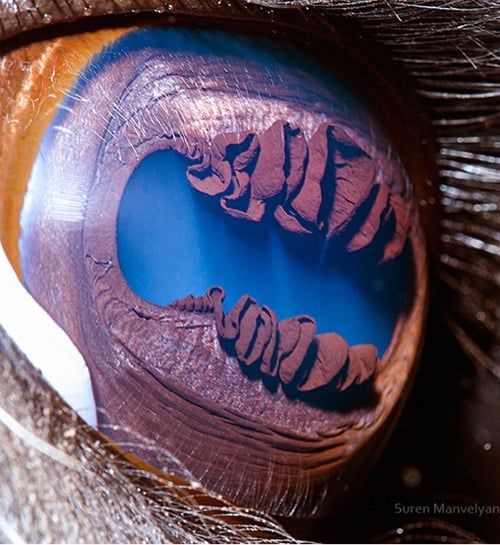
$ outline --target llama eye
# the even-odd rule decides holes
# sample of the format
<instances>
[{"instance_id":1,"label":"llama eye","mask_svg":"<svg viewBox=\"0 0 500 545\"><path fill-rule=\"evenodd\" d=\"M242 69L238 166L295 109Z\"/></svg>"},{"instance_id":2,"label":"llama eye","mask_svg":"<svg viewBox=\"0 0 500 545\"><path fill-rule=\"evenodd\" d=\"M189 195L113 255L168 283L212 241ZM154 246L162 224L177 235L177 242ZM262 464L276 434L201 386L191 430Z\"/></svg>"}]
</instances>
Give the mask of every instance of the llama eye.
<instances>
[{"instance_id":1,"label":"llama eye","mask_svg":"<svg viewBox=\"0 0 500 545\"><path fill-rule=\"evenodd\" d=\"M89 368L98 411L98 428L160 470L199 481L234 500L286 517L315 518L342 501L339 492L348 464L364 464L369 454L367 445L383 437L415 364L424 318L427 281L425 245L412 186L392 132L347 75L345 58L318 59L309 47L275 38L217 28L174 27L97 32L82 39L90 53L74 62L82 68L63 79L54 69L51 79L64 95L40 136L24 191L12 182L6 188L19 209L4 237L23 284L77 345ZM33 117L49 117L42 107Z\"/></svg>"}]
</instances>

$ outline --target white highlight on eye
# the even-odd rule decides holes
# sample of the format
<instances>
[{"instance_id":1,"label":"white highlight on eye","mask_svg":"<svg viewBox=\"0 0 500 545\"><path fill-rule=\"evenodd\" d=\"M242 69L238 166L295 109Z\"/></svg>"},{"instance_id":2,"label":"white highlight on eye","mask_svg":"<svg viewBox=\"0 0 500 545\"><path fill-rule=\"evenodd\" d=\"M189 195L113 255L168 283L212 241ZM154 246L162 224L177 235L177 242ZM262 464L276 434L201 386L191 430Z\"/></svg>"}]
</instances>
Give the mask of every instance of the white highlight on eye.
<instances>
[{"instance_id":1,"label":"white highlight on eye","mask_svg":"<svg viewBox=\"0 0 500 545\"><path fill-rule=\"evenodd\" d=\"M61 396L89 425L96 427L97 423L95 402L88 369L82 356L66 334L52 319L32 297L22 285L18 279L0 243L0 323L17 346L34 366L41 371L44 378Z\"/></svg>"},{"instance_id":2,"label":"white highlight on eye","mask_svg":"<svg viewBox=\"0 0 500 545\"><path fill-rule=\"evenodd\" d=\"M87 198L82 184L77 176L68 178L64 187L61 187L57 194L50 194L50 198L45 199L44 206L48 217L55 221L70 223L80 223L83 221ZM43 180L50 176L43 159L37 157L33 165L29 184L24 199L23 208L21 214L21 226L23 227L27 220L33 214L32 209L41 205L37 204L33 204L33 187L43 187ZM59 132L72 133L68 129L55 127Z\"/></svg>"}]
</instances>

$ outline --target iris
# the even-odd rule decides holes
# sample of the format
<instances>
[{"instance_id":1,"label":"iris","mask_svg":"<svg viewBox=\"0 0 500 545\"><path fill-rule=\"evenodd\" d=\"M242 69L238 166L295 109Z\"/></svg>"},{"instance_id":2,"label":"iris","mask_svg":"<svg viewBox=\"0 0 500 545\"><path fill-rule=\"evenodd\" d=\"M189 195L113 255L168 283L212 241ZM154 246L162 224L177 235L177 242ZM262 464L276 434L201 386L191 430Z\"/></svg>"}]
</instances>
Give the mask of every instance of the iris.
<instances>
[{"instance_id":1,"label":"iris","mask_svg":"<svg viewBox=\"0 0 500 545\"><path fill-rule=\"evenodd\" d=\"M210 293L224 294L197 304L214 313L221 344L245 366L257 366L275 378L282 360L289 360L279 375L288 388L323 388L327 383L341 388L375 378L377 371L376 350L362 348L349 352L348 345L374 345L380 356L389 348L397 322L410 309L413 299L413 270L409 239L414 227L414 206L407 176L381 126L344 79L334 77L297 47L225 31L170 29L134 30L110 45L92 59L65 100L42 141L21 212L20 254L24 282L36 298L71 332L76 327L66 309L75 306L92 321L96 312L104 335L128 344L143 326L134 325L134 318L161 314L165 309L200 312L196 305L177 301ZM138 339L135 353L146 353L156 336L151 328ZM97 358L85 331L79 342L89 362ZM107 365L98 356L96 366Z\"/></svg>"}]
</instances>

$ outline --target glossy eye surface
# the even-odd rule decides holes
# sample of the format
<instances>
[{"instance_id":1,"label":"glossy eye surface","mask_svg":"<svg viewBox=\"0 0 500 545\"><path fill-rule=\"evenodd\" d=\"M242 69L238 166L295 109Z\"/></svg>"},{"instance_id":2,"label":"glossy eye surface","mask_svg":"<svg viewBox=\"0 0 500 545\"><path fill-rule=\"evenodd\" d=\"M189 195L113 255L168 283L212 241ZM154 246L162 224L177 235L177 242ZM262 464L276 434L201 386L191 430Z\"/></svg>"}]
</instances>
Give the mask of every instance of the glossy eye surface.
<instances>
[{"instance_id":1,"label":"glossy eye surface","mask_svg":"<svg viewBox=\"0 0 500 545\"><path fill-rule=\"evenodd\" d=\"M18 245L9 255L28 290L70 336L90 368L100 430L160 470L197 480L236 501L287 517L319 517L342 500L346 467L360 467L369 455L367 444L383 435L412 371L421 333L426 289L425 247L408 176L389 133L334 64L321 64L304 49L262 37L209 29L171 28L132 30L93 35L94 51L71 82L59 82L65 95L43 133L24 192L12 183L7 188L19 211L6 236Z\"/></svg>"}]
</instances>

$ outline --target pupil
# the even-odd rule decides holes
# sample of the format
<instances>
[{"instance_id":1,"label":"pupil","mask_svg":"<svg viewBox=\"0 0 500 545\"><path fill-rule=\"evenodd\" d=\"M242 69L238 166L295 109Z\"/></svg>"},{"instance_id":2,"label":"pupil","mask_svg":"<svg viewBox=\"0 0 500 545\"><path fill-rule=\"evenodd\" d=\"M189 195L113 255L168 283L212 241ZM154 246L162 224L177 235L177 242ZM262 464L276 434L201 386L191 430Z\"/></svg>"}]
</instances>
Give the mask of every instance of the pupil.
<instances>
[{"instance_id":1,"label":"pupil","mask_svg":"<svg viewBox=\"0 0 500 545\"><path fill-rule=\"evenodd\" d=\"M370 342L376 346L381 356L390 342L396 321L408 296L404 291L409 282L407 251L391 262L377 267L374 263L372 251L349 253L339 244L331 244L326 251L324 237L306 237L284 232L268 214L259 223L233 218L224 213L215 201L194 190L186 179L187 159L173 150L155 152L144 159L130 177L120 202L117 224L117 244L120 267L131 289L141 298L158 305L167 305L190 294L202 296L211 285L222 285L227 293L225 308L230 309L241 295L250 294L261 305L269 305L281 320L300 314L308 314L316 318L318 333L337 331L351 344Z\"/></svg>"}]
</instances>

